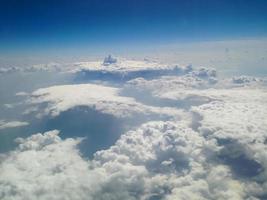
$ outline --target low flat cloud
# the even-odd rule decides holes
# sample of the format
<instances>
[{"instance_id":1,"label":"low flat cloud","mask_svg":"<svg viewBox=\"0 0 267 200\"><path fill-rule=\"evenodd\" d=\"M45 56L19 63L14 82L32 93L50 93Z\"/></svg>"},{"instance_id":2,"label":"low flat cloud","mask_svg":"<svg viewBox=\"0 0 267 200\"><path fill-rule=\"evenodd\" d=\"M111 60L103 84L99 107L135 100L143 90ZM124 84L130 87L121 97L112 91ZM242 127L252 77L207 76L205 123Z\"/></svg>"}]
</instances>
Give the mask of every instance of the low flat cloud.
<instances>
[{"instance_id":1,"label":"low flat cloud","mask_svg":"<svg viewBox=\"0 0 267 200\"><path fill-rule=\"evenodd\" d=\"M20 121L10 121L0 120L0 131L1 129L14 128L24 126L30 125L29 124L28 122Z\"/></svg>"},{"instance_id":2,"label":"low flat cloud","mask_svg":"<svg viewBox=\"0 0 267 200\"><path fill-rule=\"evenodd\" d=\"M93 84L80 84L76 85L63 85L46 88L39 89L33 92L30 99L28 103L37 105L39 104L48 103L48 105L45 109L43 114L54 116L58 115L62 112L78 106L86 106L93 109L103 113L110 114L120 118L123 117L129 117L135 114L141 114L145 115L154 114L158 114L174 116L179 114L179 111L172 109L155 107L147 105L137 102L134 98L122 96L119 93L121 89L113 87L108 86L104 86Z\"/></svg>"}]
</instances>

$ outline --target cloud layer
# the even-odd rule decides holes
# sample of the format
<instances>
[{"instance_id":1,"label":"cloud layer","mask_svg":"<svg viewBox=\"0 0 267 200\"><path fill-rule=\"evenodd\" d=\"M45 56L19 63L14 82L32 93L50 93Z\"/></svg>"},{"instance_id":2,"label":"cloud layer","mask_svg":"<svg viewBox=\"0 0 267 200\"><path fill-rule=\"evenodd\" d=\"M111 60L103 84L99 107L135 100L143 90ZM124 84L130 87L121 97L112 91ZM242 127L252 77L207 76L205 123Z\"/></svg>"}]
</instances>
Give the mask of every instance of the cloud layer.
<instances>
[{"instance_id":1,"label":"cloud layer","mask_svg":"<svg viewBox=\"0 0 267 200\"><path fill-rule=\"evenodd\" d=\"M0 167L0 194L2 199L90 199L212 199L255 199L264 193L266 177L264 172L260 173L262 184L253 179L246 179L235 175L229 164L217 161L223 149L214 138L207 138L188 127L187 121L180 121L179 123L154 121L143 125L139 128L122 135L115 145L106 150L96 152L93 160L87 160L81 157L77 145L82 139L68 139L62 140L58 135L58 131L52 131L41 134L37 134L25 139L20 138L16 140L19 144L17 149L2 157Z\"/></svg>"},{"instance_id":2,"label":"cloud layer","mask_svg":"<svg viewBox=\"0 0 267 200\"><path fill-rule=\"evenodd\" d=\"M37 199L78 199L128 200L181 199L217 199L248 200L265 199L267 195L267 91L265 79L245 76L223 78L217 77L217 72L213 69L201 67L195 70L192 66L182 67L163 65L147 61L132 61L107 57L104 61L81 63L76 63L75 68L67 71L76 74L79 79L80 73L85 73L85 84L58 85L41 88L30 93L16 93L26 97L27 104L31 107L24 112L24 116L33 113L42 120L43 116L48 116L52 122L71 110L77 108L83 110L90 109L94 111L90 116L97 117L97 113L104 114L120 120L129 130L120 135L116 141L105 148L95 152L92 158L83 156L80 144L86 139L75 137L75 133L68 137L59 136L60 130L55 130L35 134L25 138L16 138L17 146L11 151L0 154L0 199L8 200ZM80 119L78 115L79 109L73 117L69 112L69 127L71 127L71 117ZM130 121L139 120L134 126L130 126ZM0 126L7 126L7 122L1 122ZM93 76L97 81L88 78ZM102 141L91 141L97 143Z\"/></svg>"},{"instance_id":3,"label":"cloud layer","mask_svg":"<svg viewBox=\"0 0 267 200\"><path fill-rule=\"evenodd\" d=\"M116 117L121 118L126 117L130 117L135 114L151 115L154 114L172 116L178 115L180 111L173 109L154 107L142 104L136 101L134 98L121 96L119 93L120 89L114 87L104 86L93 84L81 84L77 85L67 85L55 86L47 88L39 89L33 92L29 101L30 104L34 104L39 105L44 103L48 104L45 109L43 114L54 116L60 115L60 113L79 106L86 106L90 108L98 111L102 113L110 114Z\"/></svg>"}]
</instances>

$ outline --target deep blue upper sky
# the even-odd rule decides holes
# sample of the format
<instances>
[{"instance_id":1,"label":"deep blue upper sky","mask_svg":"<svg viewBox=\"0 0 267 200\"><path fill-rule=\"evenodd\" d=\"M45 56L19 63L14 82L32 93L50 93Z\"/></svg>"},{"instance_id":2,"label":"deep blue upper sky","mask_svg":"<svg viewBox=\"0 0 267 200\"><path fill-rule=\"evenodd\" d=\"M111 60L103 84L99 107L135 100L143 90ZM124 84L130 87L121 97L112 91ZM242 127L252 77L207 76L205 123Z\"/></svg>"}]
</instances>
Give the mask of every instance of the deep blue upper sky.
<instances>
[{"instance_id":1,"label":"deep blue upper sky","mask_svg":"<svg viewBox=\"0 0 267 200\"><path fill-rule=\"evenodd\" d=\"M0 0L0 52L26 51L30 49L50 49L56 47L69 47L89 46L93 48L99 46L119 44L129 45L134 44L146 45L154 43L164 43L174 41L196 41L217 39L251 37L263 37L267 35L267 0Z\"/></svg>"}]
</instances>

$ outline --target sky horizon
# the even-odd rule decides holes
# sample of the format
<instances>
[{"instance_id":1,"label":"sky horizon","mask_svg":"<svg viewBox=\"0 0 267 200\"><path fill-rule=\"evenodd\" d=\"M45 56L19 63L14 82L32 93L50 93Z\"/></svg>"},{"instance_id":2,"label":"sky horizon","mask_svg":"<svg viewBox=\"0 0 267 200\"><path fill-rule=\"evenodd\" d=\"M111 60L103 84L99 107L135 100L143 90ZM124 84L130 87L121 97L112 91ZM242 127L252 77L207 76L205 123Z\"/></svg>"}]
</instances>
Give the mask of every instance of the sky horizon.
<instances>
[{"instance_id":1,"label":"sky horizon","mask_svg":"<svg viewBox=\"0 0 267 200\"><path fill-rule=\"evenodd\" d=\"M225 40L238 40L244 38L265 38L267 35L267 2L262 0L251 1L239 0L232 1L226 0L222 1L200 0L178 1L173 0L163 1L158 0L154 1L120 1L122 0L108 1L103 0L99 1L92 0L76 1L61 0L59 1L37 1L31 0L17 1L13 0L9 1L1 1L0 24L0 52L2 56L21 56L26 58L28 54L43 54L43 56L50 55L50 52L58 52L59 56L63 56L70 52L74 53L79 50L84 53L97 53L105 51L115 51L135 50L142 51L151 45L151 47L173 43L180 43Z\"/></svg>"},{"instance_id":2,"label":"sky horizon","mask_svg":"<svg viewBox=\"0 0 267 200\"><path fill-rule=\"evenodd\" d=\"M1 1L0 24L0 67L22 67L53 62L68 63L101 59L110 54L121 57L139 59L147 58L163 62L183 64L192 64L198 66L212 67L220 70L239 74L258 75L267 74L266 66L267 62L267 12L267 2L262 0L251 1L241 0L229 1L195 0L183 1L173 0L163 1L159 0L153 1L88 0L78 1L65 0L53 1L47 0L35 1L31 0L17 1L13 0L9 1Z\"/></svg>"}]
</instances>

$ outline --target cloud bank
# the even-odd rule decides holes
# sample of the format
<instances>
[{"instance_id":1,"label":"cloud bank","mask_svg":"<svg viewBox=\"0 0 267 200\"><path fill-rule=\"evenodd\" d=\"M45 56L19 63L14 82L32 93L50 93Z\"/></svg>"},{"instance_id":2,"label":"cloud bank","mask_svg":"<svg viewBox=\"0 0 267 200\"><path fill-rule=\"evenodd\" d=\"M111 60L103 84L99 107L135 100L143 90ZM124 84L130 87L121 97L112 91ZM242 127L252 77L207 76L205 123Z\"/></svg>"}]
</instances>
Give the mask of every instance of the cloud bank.
<instances>
[{"instance_id":1,"label":"cloud bank","mask_svg":"<svg viewBox=\"0 0 267 200\"><path fill-rule=\"evenodd\" d=\"M119 95L120 89L118 88L108 86L104 86L93 84L80 84L76 85L67 85L55 86L47 88L39 89L33 92L29 101L30 104L34 104L39 105L39 104L48 103L45 109L43 114L54 116L56 116L63 112L75 107L80 106L86 106L93 109L103 113L110 114L116 117L121 118L126 117L130 117L135 114L151 115L153 114L174 116L179 114L179 111L174 109L162 108L154 107L142 104L138 102L133 98L121 96Z\"/></svg>"},{"instance_id":2,"label":"cloud bank","mask_svg":"<svg viewBox=\"0 0 267 200\"><path fill-rule=\"evenodd\" d=\"M39 133L25 139L20 138L16 140L19 144L17 149L2 157L0 167L0 194L2 199L86 199L208 199L255 199L264 194L266 177L264 172L258 172L262 182L252 179L245 179L234 174L229 164L220 162L218 156L225 149L213 138L207 138L188 127L187 122L180 121L180 123L155 121L143 125L139 128L122 135L115 145L106 150L96 152L93 160L86 160L80 156L77 144L82 140L70 138L63 140L58 135L59 131L51 131L43 134Z\"/></svg>"},{"instance_id":3,"label":"cloud bank","mask_svg":"<svg viewBox=\"0 0 267 200\"><path fill-rule=\"evenodd\" d=\"M240 76L221 78L214 69L202 67L195 69L191 66L181 67L174 65L161 65L155 62L118 59L109 56L104 61L76 63L76 67L68 72L73 73L79 78L82 73L86 73L84 84L58 85L41 88L29 93L17 93L17 95L26 95L27 104L31 107L23 113L27 115L32 112L38 117L49 116L51 121L55 120L66 112L76 108L89 108L96 113L107 114L117 119L129 119L122 122L130 127L117 140L106 148L96 151L91 159L82 154L80 144L86 139L75 137L75 133L68 137L60 136L59 130L54 130L16 139L18 146L11 151L0 154L0 199L8 200L33 199L97 199L110 200L117 199L144 200L161 199L165 200L174 199L236 199L265 199L267 195L267 101L266 79L262 78ZM137 119L141 120L134 127L126 123ZM77 112L75 116L68 116L77 119Z\"/></svg>"}]
</instances>

